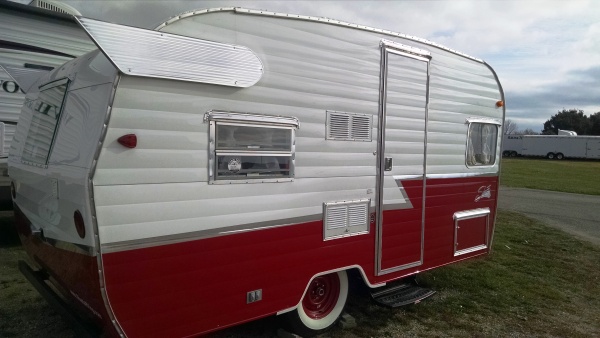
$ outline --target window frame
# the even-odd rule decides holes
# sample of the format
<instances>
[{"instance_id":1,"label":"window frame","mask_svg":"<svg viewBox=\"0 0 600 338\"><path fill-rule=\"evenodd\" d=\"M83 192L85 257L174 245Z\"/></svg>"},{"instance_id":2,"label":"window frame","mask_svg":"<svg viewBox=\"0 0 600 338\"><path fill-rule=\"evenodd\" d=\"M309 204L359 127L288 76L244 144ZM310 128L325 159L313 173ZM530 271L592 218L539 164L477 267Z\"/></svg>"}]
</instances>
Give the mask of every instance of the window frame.
<instances>
[{"instance_id":1,"label":"window frame","mask_svg":"<svg viewBox=\"0 0 600 338\"><path fill-rule=\"evenodd\" d=\"M215 184L277 183L294 181L295 175L295 132L299 127L298 119L291 117L263 115L256 114L211 110L205 114L204 120L209 123L208 176L208 184ZM229 149L223 150L217 149L217 125L220 124L247 127L285 129L290 131L290 149L285 151L277 150L269 150L251 149L247 150L235 149ZM289 157L289 175L285 177L251 176L244 178L236 178L218 177L218 156L223 156L224 154L234 156L250 156L259 157L263 156L273 157L277 156L284 157Z\"/></svg>"},{"instance_id":2,"label":"window frame","mask_svg":"<svg viewBox=\"0 0 600 338\"><path fill-rule=\"evenodd\" d=\"M66 78L57 79L39 86L39 91L36 99L30 102L32 112L30 125L29 124L21 152L21 163L42 168L47 168L49 163L54 146L59 127L62 120L63 113L65 108L65 105L69 91L69 87L71 83L71 79L64 77ZM34 107L40 99L40 95L45 91L48 90L64 85L65 87L60 107L50 142L44 163L40 163L24 159L24 154L28 139L31 132L31 124L37 111Z\"/></svg>"},{"instance_id":3,"label":"window frame","mask_svg":"<svg viewBox=\"0 0 600 338\"><path fill-rule=\"evenodd\" d=\"M465 164L467 168L472 169L480 169L491 168L498 164L497 157L498 153L497 149L498 145L498 136L500 133L500 127L502 124L502 122L496 119L490 118L466 118L467 129L467 133L465 155ZM489 125L495 127L496 133L494 140L493 149L493 161L491 164L471 165L469 163L469 148L471 144L471 137L472 127L474 124Z\"/></svg>"}]
</instances>

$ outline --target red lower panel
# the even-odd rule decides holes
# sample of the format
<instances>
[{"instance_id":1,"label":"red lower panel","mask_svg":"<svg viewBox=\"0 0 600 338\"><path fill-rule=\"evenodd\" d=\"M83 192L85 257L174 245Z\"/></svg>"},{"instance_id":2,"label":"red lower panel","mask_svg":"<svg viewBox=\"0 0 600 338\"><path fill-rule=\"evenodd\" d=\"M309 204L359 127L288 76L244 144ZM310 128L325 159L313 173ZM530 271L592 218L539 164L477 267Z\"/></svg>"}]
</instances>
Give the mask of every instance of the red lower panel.
<instances>
[{"instance_id":1,"label":"red lower panel","mask_svg":"<svg viewBox=\"0 0 600 338\"><path fill-rule=\"evenodd\" d=\"M485 249L454 257L454 212L489 207L492 213L489 219L494 220L497 186L497 177L428 180L426 190L423 265L380 276L375 276L376 230L373 225L369 234L326 241L322 239L322 221L287 226L161 246L104 254L102 256L106 287L110 305L119 323L128 337L182 337L201 334L273 314L296 306L300 301L306 287L313 276L322 272L350 266L360 266L371 284L381 283L485 253ZM64 288L73 291L99 313L106 328L111 329L100 296L95 258L66 252L24 236L24 244L30 254L53 274ZM419 260L421 244L420 211L407 209L385 211L383 239L386 260L391 266ZM421 206L420 188L410 189L410 183L404 183L413 206ZM247 292L262 289L262 301L246 304ZM491 188L489 197L478 198L482 186ZM482 236L479 229L476 234L465 234L466 238Z\"/></svg>"}]
</instances>

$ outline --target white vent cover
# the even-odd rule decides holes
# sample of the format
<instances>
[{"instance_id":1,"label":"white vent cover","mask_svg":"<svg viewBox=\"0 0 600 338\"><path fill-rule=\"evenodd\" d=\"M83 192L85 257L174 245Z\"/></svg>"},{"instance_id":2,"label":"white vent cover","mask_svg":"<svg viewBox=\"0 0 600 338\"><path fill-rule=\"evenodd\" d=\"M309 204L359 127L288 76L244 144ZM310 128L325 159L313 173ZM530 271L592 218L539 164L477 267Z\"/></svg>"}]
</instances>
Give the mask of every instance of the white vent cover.
<instances>
[{"instance_id":1,"label":"white vent cover","mask_svg":"<svg viewBox=\"0 0 600 338\"><path fill-rule=\"evenodd\" d=\"M370 199L362 199L364 200L346 201L324 203L324 240L366 233L368 233Z\"/></svg>"},{"instance_id":2,"label":"white vent cover","mask_svg":"<svg viewBox=\"0 0 600 338\"><path fill-rule=\"evenodd\" d=\"M357 141L372 141L372 123L373 115L341 112L331 111L327 111L326 134L326 139L336 140Z\"/></svg>"}]
</instances>

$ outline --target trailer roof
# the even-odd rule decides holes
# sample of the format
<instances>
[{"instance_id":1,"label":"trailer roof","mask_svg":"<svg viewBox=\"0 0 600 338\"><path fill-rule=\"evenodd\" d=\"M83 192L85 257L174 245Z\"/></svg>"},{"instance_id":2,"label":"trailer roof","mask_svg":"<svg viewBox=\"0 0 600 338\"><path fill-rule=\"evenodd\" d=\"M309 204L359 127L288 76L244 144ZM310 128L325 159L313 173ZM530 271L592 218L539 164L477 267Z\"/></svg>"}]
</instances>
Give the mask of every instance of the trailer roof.
<instances>
[{"instance_id":1,"label":"trailer roof","mask_svg":"<svg viewBox=\"0 0 600 338\"><path fill-rule=\"evenodd\" d=\"M172 17L155 28L155 30L160 30L166 26L180 20L190 17L208 13L230 11L242 14L259 15L307 21L313 21L332 25L336 25L388 35L402 38L418 42L447 51L460 56L479 62L484 63L482 59L477 58L433 42L426 39L386 30L374 28L367 26L355 24L328 18L273 12L261 10L256 10L237 7L222 7L218 8L214 8L198 10L193 10L184 12Z\"/></svg>"}]
</instances>

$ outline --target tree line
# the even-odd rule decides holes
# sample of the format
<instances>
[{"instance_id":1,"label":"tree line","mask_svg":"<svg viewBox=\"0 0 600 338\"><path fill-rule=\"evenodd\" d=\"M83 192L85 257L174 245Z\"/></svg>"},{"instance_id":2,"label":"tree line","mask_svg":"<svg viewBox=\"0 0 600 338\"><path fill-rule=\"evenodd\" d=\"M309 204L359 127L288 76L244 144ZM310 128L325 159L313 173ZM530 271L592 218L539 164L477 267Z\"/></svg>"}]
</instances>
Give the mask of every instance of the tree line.
<instances>
[{"instance_id":1,"label":"tree line","mask_svg":"<svg viewBox=\"0 0 600 338\"><path fill-rule=\"evenodd\" d=\"M515 122L509 119L505 120L504 131L505 134L525 135L533 135L537 134L548 135L557 135L559 130L565 130L574 131L579 135L600 135L600 112L597 112L589 116L585 115L583 110L579 109L563 109L556 114L551 116L544 124L541 132L536 132L530 128L521 131Z\"/></svg>"}]
</instances>

